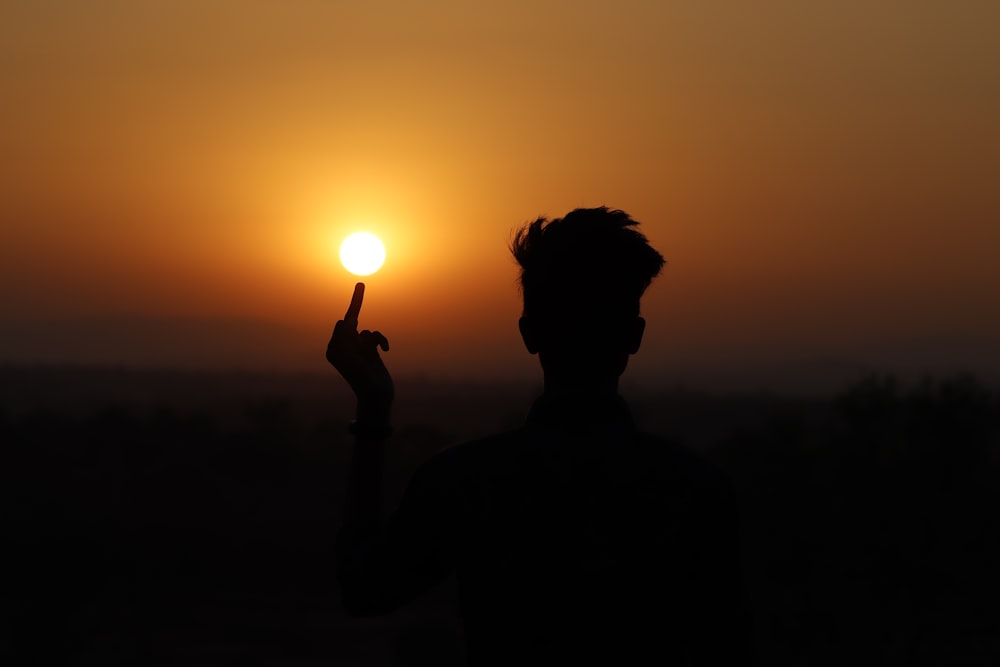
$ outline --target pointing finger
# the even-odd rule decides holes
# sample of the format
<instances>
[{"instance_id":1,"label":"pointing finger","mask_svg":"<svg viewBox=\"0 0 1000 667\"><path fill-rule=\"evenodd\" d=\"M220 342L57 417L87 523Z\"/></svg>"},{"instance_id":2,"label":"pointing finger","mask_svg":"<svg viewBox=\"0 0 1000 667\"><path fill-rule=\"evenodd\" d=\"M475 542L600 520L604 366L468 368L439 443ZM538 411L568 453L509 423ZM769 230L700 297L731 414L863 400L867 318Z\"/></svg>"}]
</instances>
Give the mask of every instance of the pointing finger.
<instances>
[{"instance_id":1,"label":"pointing finger","mask_svg":"<svg viewBox=\"0 0 1000 667\"><path fill-rule=\"evenodd\" d=\"M358 321L364 295L365 284L359 281L355 287L350 305L344 317L344 321L351 323L356 326Z\"/></svg>"}]
</instances>

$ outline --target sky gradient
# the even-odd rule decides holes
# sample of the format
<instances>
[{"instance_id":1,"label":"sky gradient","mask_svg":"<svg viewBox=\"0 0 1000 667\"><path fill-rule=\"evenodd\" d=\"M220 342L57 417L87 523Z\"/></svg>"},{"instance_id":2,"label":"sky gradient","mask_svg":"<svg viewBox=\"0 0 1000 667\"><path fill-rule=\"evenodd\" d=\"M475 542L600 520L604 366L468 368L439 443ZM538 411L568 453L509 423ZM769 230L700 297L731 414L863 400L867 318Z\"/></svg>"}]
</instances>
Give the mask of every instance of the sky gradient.
<instances>
[{"instance_id":1,"label":"sky gradient","mask_svg":"<svg viewBox=\"0 0 1000 667\"><path fill-rule=\"evenodd\" d=\"M516 269L506 248L513 228L540 215L559 216L576 207L606 205L628 211L669 263L643 302L648 336L632 371L653 383L744 376L761 385L816 368L1000 371L1000 39L1000 5L994 2L683 3L611 2L81 2L54 1L0 4L0 363L84 363L221 368L321 369L324 342L349 301L354 278L338 264L337 246L352 231L376 232L388 247L387 265L369 279L361 326L381 329L393 343L387 361L397 373L486 378L532 374L534 361L519 347Z\"/></svg>"}]
</instances>

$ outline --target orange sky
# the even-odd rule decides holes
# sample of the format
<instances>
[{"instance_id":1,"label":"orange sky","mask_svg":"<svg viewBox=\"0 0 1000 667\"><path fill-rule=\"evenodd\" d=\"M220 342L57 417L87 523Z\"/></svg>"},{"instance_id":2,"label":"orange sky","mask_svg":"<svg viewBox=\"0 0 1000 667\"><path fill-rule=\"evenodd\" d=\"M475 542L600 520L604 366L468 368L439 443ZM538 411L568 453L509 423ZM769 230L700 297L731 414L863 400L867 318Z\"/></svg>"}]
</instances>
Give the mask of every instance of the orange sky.
<instances>
[{"instance_id":1,"label":"orange sky","mask_svg":"<svg viewBox=\"0 0 1000 667\"><path fill-rule=\"evenodd\" d=\"M631 212L669 263L643 304L650 326L636 374L654 379L753 367L757 373L815 361L1000 371L1000 40L1000 5L994 2L698 2L421 2L73 2L5 3L0 12L0 300L0 361L310 368L319 363L329 328L347 305L353 280L337 263L337 243L360 228L380 234L388 247L388 263L369 283L362 325L383 329L393 343L392 362L399 372L486 377L532 372L532 361L518 348L516 272L505 247L513 227L540 214L558 216L575 207L605 204Z\"/></svg>"}]
</instances>

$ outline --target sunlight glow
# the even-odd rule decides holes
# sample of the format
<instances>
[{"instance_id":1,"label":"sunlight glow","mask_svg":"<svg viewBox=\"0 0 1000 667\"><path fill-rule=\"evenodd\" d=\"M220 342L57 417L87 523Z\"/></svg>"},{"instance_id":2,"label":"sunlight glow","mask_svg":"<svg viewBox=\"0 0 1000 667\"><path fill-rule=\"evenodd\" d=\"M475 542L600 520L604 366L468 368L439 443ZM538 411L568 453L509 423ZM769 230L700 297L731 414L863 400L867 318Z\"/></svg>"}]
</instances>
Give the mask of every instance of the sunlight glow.
<instances>
[{"instance_id":1,"label":"sunlight glow","mask_svg":"<svg viewBox=\"0 0 1000 667\"><path fill-rule=\"evenodd\" d=\"M342 263L347 270L356 275L363 276L375 273L383 264L386 256L386 252L383 243L375 236L367 232L358 232L347 237L340 246L340 258Z\"/></svg>"}]
</instances>

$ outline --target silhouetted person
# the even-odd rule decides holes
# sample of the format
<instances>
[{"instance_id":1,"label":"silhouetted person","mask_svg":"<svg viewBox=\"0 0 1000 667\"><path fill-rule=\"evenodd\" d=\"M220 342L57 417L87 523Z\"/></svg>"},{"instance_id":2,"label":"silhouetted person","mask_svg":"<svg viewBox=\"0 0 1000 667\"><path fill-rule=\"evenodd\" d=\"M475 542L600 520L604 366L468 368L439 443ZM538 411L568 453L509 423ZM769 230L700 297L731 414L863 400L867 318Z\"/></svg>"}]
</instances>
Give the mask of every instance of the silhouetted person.
<instances>
[{"instance_id":1,"label":"silhouetted person","mask_svg":"<svg viewBox=\"0 0 1000 667\"><path fill-rule=\"evenodd\" d=\"M544 375L544 393L534 404L523 428L447 449L426 462L414 476L399 507L383 522L379 505L383 443L388 434L393 385L377 350L389 348L381 333L356 330L364 286L359 283L344 320L337 323L326 356L357 393L356 445L346 519L338 541L338 575L345 605L354 614L379 614L395 609L454 572L458 581L469 663L477 665L566 664L584 660L607 664L736 665L748 662L747 639L739 598L736 509L728 484L716 470L676 444L637 431L618 389L619 377L640 345L645 325L639 299L664 262L625 212L599 208L574 210L560 220L539 219L518 231L511 248L521 267L524 309L518 325L528 351L539 356Z\"/></svg>"}]
</instances>

